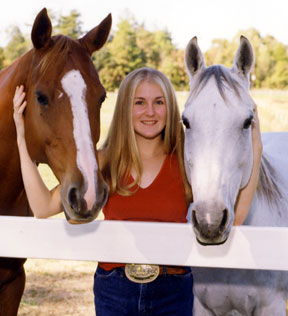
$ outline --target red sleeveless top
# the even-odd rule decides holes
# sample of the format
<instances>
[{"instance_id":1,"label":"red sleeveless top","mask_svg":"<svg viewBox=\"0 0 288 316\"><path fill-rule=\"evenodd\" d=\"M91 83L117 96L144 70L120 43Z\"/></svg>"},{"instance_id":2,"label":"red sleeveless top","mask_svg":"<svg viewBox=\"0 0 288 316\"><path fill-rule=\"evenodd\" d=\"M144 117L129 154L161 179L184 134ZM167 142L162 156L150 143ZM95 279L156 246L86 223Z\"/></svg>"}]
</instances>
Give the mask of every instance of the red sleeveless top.
<instances>
[{"instance_id":1,"label":"red sleeveless top","mask_svg":"<svg viewBox=\"0 0 288 316\"><path fill-rule=\"evenodd\" d=\"M183 223L187 222L187 206L185 200L185 194L183 181L176 154L171 155L167 155L159 172L153 182L146 188L142 188L138 186L133 187L131 191L136 192L130 196L123 196L118 194L117 192L110 196L107 203L103 209L104 217L107 220L148 221L165 222L172 222ZM116 267L123 266L125 264L113 263L99 263L100 267L106 270L111 270ZM132 176L129 181L133 181Z\"/></svg>"}]
</instances>

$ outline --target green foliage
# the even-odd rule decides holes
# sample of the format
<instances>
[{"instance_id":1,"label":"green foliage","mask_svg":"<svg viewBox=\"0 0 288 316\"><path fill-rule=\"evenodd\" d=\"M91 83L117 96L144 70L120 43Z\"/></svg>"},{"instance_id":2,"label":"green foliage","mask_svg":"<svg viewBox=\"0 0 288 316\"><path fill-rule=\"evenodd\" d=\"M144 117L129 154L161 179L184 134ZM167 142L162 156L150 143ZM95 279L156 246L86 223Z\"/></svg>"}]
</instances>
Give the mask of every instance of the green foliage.
<instances>
[{"instance_id":1,"label":"green foliage","mask_svg":"<svg viewBox=\"0 0 288 316\"><path fill-rule=\"evenodd\" d=\"M9 32L9 34L11 39L10 40L5 48L4 53L5 60L3 62L4 66L8 65L17 58L27 52L29 48L29 42L26 37L22 34L19 28L20 27L15 26L14 27L13 26Z\"/></svg>"},{"instance_id":2,"label":"green foliage","mask_svg":"<svg viewBox=\"0 0 288 316\"><path fill-rule=\"evenodd\" d=\"M1 69L11 64L15 59L24 54L33 46L30 39L30 35L23 35L21 31L18 26L12 26L8 32L10 39L6 47L0 50L0 69ZM56 35L60 33L69 36L73 38L77 38L81 36L82 32L81 27L82 23L79 19L81 15L76 10L72 10L68 16L64 16L60 15L57 19L54 14L49 12L52 21L55 21L56 25L54 26L53 30Z\"/></svg>"},{"instance_id":3,"label":"green foliage","mask_svg":"<svg viewBox=\"0 0 288 316\"><path fill-rule=\"evenodd\" d=\"M184 64L184 50L177 49L172 40L171 35L167 30L159 30L151 31L146 29L144 24L138 24L129 12L118 24L107 43L102 49L94 54L92 58L95 66L99 73L100 79L107 91L117 90L122 80L128 73L137 68L146 66L158 69L166 74L173 84L176 90L184 90L189 88L189 81ZM226 39L213 39L211 47L204 53L206 65L222 64L231 68L235 53L239 44L239 39L241 34L245 36L251 41L255 54L255 64L252 76L252 86L259 88L273 88L284 89L288 87L288 47L278 41L270 35L262 36L258 30L252 28L239 32L231 41ZM23 35L18 27L14 26L9 30L10 40L6 47L0 50L0 69L10 64L18 57L26 52L31 46L29 36ZM73 10L66 16L49 13L54 25L53 34L63 34L77 39L83 35L79 11Z\"/></svg>"},{"instance_id":4,"label":"green foliage","mask_svg":"<svg viewBox=\"0 0 288 316\"><path fill-rule=\"evenodd\" d=\"M184 66L184 52L176 49L172 41L170 33L164 30L159 30L154 32L146 30L144 25L140 25L135 22L134 17L130 17L121 20L117 27L116 31L107 45L102 51L96 53L94 59L94 63L99 73L102 82L107 91L111 91L116 90L125 76L130 72L140 67L152 67L164 72L170 78L176 89L182 89L188 86L188 80Z\"/></svg>"},{"instance_id":5,"label":"green foliage","mask_svg":"<svg viewBox=\"0 0 288 316\"><path fill-rule=\"evenodd\" d=\"M82 23L80 19L81 14L76 10L71 10L70 14L66 16L60 15L58 19L57 18L57 23L53 28L54 35L55 34L62 34L70 37L76 39L80 37L83 33L82 32Z\"/></svg>"},{"instance_id":6,"label":"green foliage","mask_svg":"<svg viewBox=\"0 0 288 316\"><path fill-rule=\"evenodd\" d=\"M136 30L137 34L136 41L137 45L141 51L142 55L143 61L147 67L149 67L158 68L161 62L161 54L158 43L157 42L153 33L145 29L143 25L142 25L138 27L137 28Z\"/></svg>"},{"instance_id":7,"label":"green foliage","mask_svg":"<svg viewBox=\"0 0 288 316\"><path fill-rule=\"evenodd\" d=\"M0 71L3 67L4 69L4 64L5 58L4 51L2 47L0 47Z\"/></svg>"},{"instance_id":8,"label":"green foliage","mask_svg":"<svg viewBox=\"0 0 288 316\"><path fill-rule=\"evenodd\" d=\"M100 72L100 74L103 79L103 83L107 90L115 89L119 86L121 82L126 75L133 70L144 66L143 57L143 53L137 44L136 34L134 26L130 21L126 20L122 20L118 25L118 29L115 34L113 38L107 45L107 49L109 53L106 57L109 56L110 60L105 67L105 72ZM113 80L109 86L109 81L112 79ZM103 77L105 73L108 78Z\"/></svg>"},{"instance_id":9,"label":"green foliage","mask_svg":"<svg viewBox=\"0 0 288 316\"><path fill-rule=\"evenodd\" d=\"M184 50L173 50L170 56L165 57L159 70L166 74L171 81L176 90L187 90L189 85L189 79L184 66Z\"/></svg>"},{"instance_id":10,"label":"green foliage","mask_svg":"<svg viewBox=\"0 0 288 316\"><path fill-rule=\"evenodd\" d=\"M212 47L204 54L205 56L205 62L207 66L209 66L215 64L221 64L228 67L231 67L233 63L233 57L237 48L237 44L233 42L232 43L225 39L214 39L212 42Z\"/></svg>"},{"instance_id":11,"label":"green foliage","mask_svg":"<svg viewBox=\"0 0 288 316\"><path fill-rule=\"evenodd\" d=\"M287 47L280 43L278 43L275 48L272 54L274 70L270 78L270 86L273 88L284 88L288 86L288 60Z\"/></svg>"},{"instance_id":12,"label":"green foliage","mask_svg":"<svg viewBox=\"0 0 288 316\"><path fill-rule=\"evenodd\" d=\"M256 88L274 88L283 89L288 88L288 47L278 41L273 37L269 35L262 37L259 31L251 27L250 29L238 32L231 42L225 39L217 39L212 42L212 46L205 54L207 65L216 64L222 64L231 68L235 53L239 44L240 35L246 36L250 41L253 47L255 55L255 63L253 73L251 77L252 79L252 85Z\"/></svg>"}]
</instances>

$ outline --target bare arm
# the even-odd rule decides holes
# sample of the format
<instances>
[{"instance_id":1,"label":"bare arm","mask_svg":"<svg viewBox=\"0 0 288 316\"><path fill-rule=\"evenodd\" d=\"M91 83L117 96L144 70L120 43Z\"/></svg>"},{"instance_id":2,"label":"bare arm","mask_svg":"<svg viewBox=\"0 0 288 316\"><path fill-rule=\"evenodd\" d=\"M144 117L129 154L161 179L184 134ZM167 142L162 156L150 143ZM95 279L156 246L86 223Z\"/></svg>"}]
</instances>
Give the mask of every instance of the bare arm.
<instances>
[{"instance_id":1,"label":"bare arm","mask_svg":"<svg viewBox=\"0 0 288 316\"><path fill-rule=\"evenodd\" d=\"M22 86L16 88L15 94L13 99L14 109L14 115L13 115L17 133L17 142L19 151L22 176L28 200L33 213L37 218L45 218L56 214L62 211L62 207L60 193L60 186L58 186L51 191L48 190L41 177L36 166L31 159L28 152L26 144L23 113L27 103L24 100L25 96L24 87Z\"/></svg>"},{"instance_id":2,"label":"bare arm","mask_svg":"<svg viewBox=\"0 0 288 316\"><path fill-rule=\"evenodd\" d=\"M260 169L262 152L262 144L261 137L259 120L258 116L257 107L255 107L255 122L253 122L252 129L253 156L253 167L251 175L248 183L239 193L237 201L235 208L235 216L234 225L241 225L245 220L251 206L257 186L259 177L259 173Z\"/></svg>"}]
</instances>

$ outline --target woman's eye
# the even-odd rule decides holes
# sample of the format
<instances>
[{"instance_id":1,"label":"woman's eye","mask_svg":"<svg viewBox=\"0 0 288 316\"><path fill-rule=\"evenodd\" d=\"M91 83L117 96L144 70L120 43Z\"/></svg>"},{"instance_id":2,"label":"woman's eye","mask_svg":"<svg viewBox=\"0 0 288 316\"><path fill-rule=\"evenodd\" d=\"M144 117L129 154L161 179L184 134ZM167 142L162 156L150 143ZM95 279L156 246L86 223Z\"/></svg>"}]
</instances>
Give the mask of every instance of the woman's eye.
<instances>
[{"instance_id":1,"label":"woman's eye","mask_svg":"<svg viewBox=\"0 0 288 316\"><path fill-rule=\"evenodd\" d=\"M249 117L251 118L246 119L243 124L243 129L248 129L251 125L253 118L254 117Z\"/></svg>"},{"instance_id":2,"label":"woman's eye","mask_svg":"<svg viewBox=\"0 0 288 316\"><path fill-rule=\"evenodd\" d=\"M159 100L155 102L157 103L155 104L159 105L163 105L165 103L161 100Z\"/></svg>"},{"instance_id":3,"label":"woman's eye","mask_svg":"<svg viewBox=\"0 0 288 316\"><path fill-rule=\"evenodd\" d=\"M48 105L48 97L44 94L40 92L37 92L35 93L37 101L40 105Z\"/></svg>"},{"instance_id":4,"label":"woman's eye","mask_svg":"<svg viewBox=\"0 0 288 316\"><path fill-rule=\"evenodd\" d=\"M135 104L138 105L143 105L145 103L142 101L136 101Z\"/></svg>"}]
</instances>

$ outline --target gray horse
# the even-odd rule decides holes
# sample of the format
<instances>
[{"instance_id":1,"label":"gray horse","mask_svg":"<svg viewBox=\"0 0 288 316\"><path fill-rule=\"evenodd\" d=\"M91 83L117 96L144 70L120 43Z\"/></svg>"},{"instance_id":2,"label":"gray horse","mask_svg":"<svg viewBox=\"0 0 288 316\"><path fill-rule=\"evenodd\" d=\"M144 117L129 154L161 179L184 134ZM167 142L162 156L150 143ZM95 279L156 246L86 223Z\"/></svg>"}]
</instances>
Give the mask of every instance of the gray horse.
<instances>
[{"instance_id":1,"label":"gray horse","mask_svg":"<svg viewBox=\"0 0 288 316\"><path fill-rule=\"evenodd\" d=\"M190 93L182 117L185 127L185 164L187 176L192 186L194 199L191 217L197 240L202 244L219 244L227 241L234 219L234 207L239 191L247 184L252 170L253 158L251 128L253 117L254 102L249 94L249 76L255 60L251 43L241 35L240 45L236 53L232 68L227 68L221 65L206 67L203 56L195 37L188 44L185 55L185 62L190 78ZM246 316L285 316L286 300L288 296L288 273L280 271L193 268L195 280L195 303L194 316L231 315L232 309ZM288 133L262 133L263 153L258 189L244 225L263 226L288 226Z\"/></svg>"}]
</instances>

